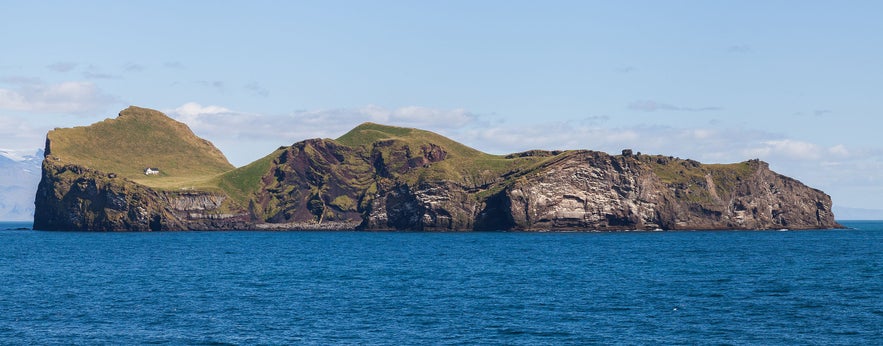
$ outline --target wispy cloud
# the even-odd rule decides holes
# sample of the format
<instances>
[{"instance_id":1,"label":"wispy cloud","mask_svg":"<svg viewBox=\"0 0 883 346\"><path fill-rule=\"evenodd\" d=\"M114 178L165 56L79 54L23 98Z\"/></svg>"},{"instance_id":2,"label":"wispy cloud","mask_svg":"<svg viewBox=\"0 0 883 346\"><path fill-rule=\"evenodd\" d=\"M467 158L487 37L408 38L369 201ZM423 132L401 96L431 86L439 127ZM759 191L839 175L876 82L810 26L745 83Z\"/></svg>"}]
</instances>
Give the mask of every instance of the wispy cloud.
<instances>
[{"instance_id":1,"label":"wispy cloud","mask_svg":"<svg viewBox=\"0 0 883 346\"><path fill-rule=\"evenodd\" d=\"M55 72L59 72L64 73L69 72L75 69L78 65L77 63L69 62L57 62L47 66L48 69Z\"/></svg>"},{"instance_id":2,"label":"wispy cloud","mask_svg":"<svg viewBox=\"0 0 883 346\"><path fill-rule=\"evenodd\" d=\"M258 83L257 82L253 82L244 86L245 89L253 93L254 95L264 97L268 97L269 95L269 90L263 87Z\"/></svg>"},{"instance_id":3,"label":"wispy cloud","mask_svg":"<svg viewBox=\"0 0 883 346\"><path fill-rule=\"evenodd\" d=\"M83 72L83 76L88 79L121 79L123 76L107 73L96 66L92 65L88 65Z\"/></svg>"},{"instance_id":4,"label":"wispy cloud","mask_svg":"<svg viewBox=\"0 0 883 346\"><path fill-rule=\"evenodd\" d=\"M18 86L38 85L43 83L41 79L33 77L21 76L7 76L0 78L0 83L13 85Z\"/></svg>"},{"instance_id":5,"label":"wispy cloud","mask_svg":"<svg viewBox=\"0 0 883 346\"><path fill-rule=\"evenodd\" d=\"M181 62L175 61L169 61L163 63L163 67L171 69L182 69L185 67L184 66Z\"/></svg>"},{"instance_id":6,"label":"wispy cloud","mask_svg":"<svg viewBox=\"0 0 883 346\"><path fill-rule=\"evenodd\" d=\"M714 106L694 107L681 106L650 100L638 100L628 104L627 108L633 110L641 111L645 112L666 111L700 112L707 111L717 111L723 108Z\"/></svg>"},{"instance_id":7,"label":"wispy cloud","mask_svg":"<svg viewBox=\"0 0 883 346\"><path fill-rule=\"evenodd\" d=\"M216 81L218 80L212 81L203 80L199 81L196 81L195 83L202 86L209 88L212 88L218 91L223 91L225 88L225 83L222 81Z\"/></svg>"},{"instance_id":8,"label":"wispy cloud","mask_svg":"<svg viewBox=\"0 0 883 346\"><path fill-rule=\"evenodd\" d=\"M117 101L115 97L105 94L92 83L72 81L55 84L46 84L37 80L20 81L14 88L0 88L0 109L17 111L40 112L81 113L103 109L110 104Z\"/></svg>"},{"instance_id":9,"label":"wispy cloud","mask_svg":"<svg viewBox=\"0 0 883 346\"><path fill-rule=\"evenodd\" d=\"M727 47L726 51L729 53L742 54L749 53L753 50L751 46L746 44L735 44L737 45L732 45L728 47Z\"/></svg>"},{"instance_id":10,"label":"wispy cloud","mask_svg":"<svg viewBox=\"0 0 883 346\"><path fill-rule=\"evenodd\" d=\"M816 109L808 112L806 111L798 111L793 113L794 116L805 116L824 117L829 116L834 114L834 111L829 109Z\"/></svg>"},{"instance_id":11,"label":"wispy cloud","mask_svg":"<svg viewBox=\"0 0 883 346\"><path fill-rule=\"evenodd\" d=\"M141 72L147 69L144 65L142 65L134 63L128 63L123 66L123 70L127 72Z\"/></svg>"},{"instance_id":12,"label":"wispy cloud","mask_svg":"<svg viewBox=\"0 0 883 346\"><path fill-rule=\"evenodd\" d=\"M826 109L818 109L813 111L813 115L817 116L818 117L828 115L833 113L833 111Z\"/></svg>"}]
</instances>

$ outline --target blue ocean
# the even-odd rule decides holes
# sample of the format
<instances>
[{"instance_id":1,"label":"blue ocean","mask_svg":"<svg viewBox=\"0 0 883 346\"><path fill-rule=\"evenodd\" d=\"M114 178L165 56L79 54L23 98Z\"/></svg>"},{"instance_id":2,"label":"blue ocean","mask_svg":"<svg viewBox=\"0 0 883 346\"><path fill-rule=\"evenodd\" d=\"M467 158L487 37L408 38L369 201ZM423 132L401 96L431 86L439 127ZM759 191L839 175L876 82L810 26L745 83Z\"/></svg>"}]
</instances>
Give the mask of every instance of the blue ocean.
<instances>
[{"instance_id":1,"label":"blue ocean","mask_svg":"<svg viewBox=\"0 0 883 346\"><path fill-rule=\"evenodd\" d=\"M30 224L0 223L0 344L611 344L880 344L883 332L883 222L844 222L848 230L794 231L720 231L580 233L246 232L90 233L15 230Z\"/></svg>"}]
</instances>

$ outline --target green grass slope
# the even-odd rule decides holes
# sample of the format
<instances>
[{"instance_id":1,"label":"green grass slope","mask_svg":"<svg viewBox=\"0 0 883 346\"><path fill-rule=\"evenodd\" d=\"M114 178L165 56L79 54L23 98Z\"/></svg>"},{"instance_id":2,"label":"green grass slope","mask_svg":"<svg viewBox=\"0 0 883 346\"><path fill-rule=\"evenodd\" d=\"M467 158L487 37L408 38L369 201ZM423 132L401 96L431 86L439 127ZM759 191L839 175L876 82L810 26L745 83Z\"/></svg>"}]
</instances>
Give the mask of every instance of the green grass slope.
<instances>
[{"instance_id":1,"label":"green grass slope","mask_svg":"<svg viewBox=\"0 0 883 346\"><path fill-rule=\"evenodd\" d=\"M216 175L234 169L221 152L211 143L194 135L186 125L176 121L157 111L133 106L122 111L116 119L109 119L84 127L56 129L47 134L47 152L62 162L74 163L130 179L148 186L158 188L205 187L205 181ZM148 166L160 169L160 174L155 176L145 176L144 171Z\"/></svg>"},{"instance_id":2,"label":"green grass slope","mask_svg":"<svg viewBox=\"0 0 883 346\"><path fill-rule=\"evenodd\" d=\"M445 160L434 164L426 169L416 171L412 174L407 174L401 177L404 181L415 182L425 180L445 180L477 185L481 185L494 179L507 172L529 170L548 160L549 156L535 156L511 157L488 154L472 148L435 133L423 130L382 125L368 122L362 124L335 140L338 143L350 146L360 146L369 147L378 141L389 140L401 141L414 150L430 143L441 146L448 153Z\"/></svg>"},{"instance_id":3,"label":"green grass slope","mask_svg":"<svg viewBox=\"0 0 883 346\"><path fill-rule=\"evenodd\" d=\"M272 153L264 157L237 169L229 171L215 177L207 182L210 186L217 186L226 192L230 197L244 205L248 201L249 197L260 189L260 185L261 177L269 171L272 165L273 160L284 152L285 148L280 148Z\"/></svg>"}]
</instances>

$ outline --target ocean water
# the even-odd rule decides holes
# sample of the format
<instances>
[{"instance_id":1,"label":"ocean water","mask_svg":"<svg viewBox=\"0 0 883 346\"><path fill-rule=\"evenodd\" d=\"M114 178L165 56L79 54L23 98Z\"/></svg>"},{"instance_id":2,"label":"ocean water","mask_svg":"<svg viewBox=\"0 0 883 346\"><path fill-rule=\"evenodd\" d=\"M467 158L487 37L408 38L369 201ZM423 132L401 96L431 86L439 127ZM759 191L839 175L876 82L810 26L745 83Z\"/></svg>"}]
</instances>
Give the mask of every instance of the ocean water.
<instances>
[{"instance_id":1,"label":"ocean water","mask_svg":"<svg viewBox=\"0 0 883 346\"><path fill-rule=\"evenodd\" d=\"M4 230L21 224L0 223L0 344L594 344L881 344L883 331L883 222L846 222L850 230L570 233L248 232L88 233Z\"/></svg>"}]
</instances>

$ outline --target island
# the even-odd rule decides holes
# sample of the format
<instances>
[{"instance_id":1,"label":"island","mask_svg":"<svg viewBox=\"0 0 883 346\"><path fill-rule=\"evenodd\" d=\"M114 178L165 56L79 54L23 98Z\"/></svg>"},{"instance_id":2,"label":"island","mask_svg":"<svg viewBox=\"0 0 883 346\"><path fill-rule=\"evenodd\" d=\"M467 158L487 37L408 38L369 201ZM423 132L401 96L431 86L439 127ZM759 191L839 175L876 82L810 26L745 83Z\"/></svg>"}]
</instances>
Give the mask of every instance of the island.
<instances>
[{"instance_id":1,"label":"island","mask_svg":"<svg viewBox=\"0 0 883 346\"><path fill-rule=\"evenodd\" d=\"M487 154L430 131L365 123L336 139L310 139L282 147L243 167L235 168L213 144L195 135L187 126L158 111L132 106L120 112L118 117L82 127L54 129L47 134L41 178L35 200L34 230L111 231L271 230L538 231L551 230L606 231L627 230L822 229L842 227L833 218L831 197L794 179L772 172L766 162L755 160L729 164L703 164L693 160L623 151L620 156L592 150L535 150L504 155Z\"/></svg>"}]
</instances>

